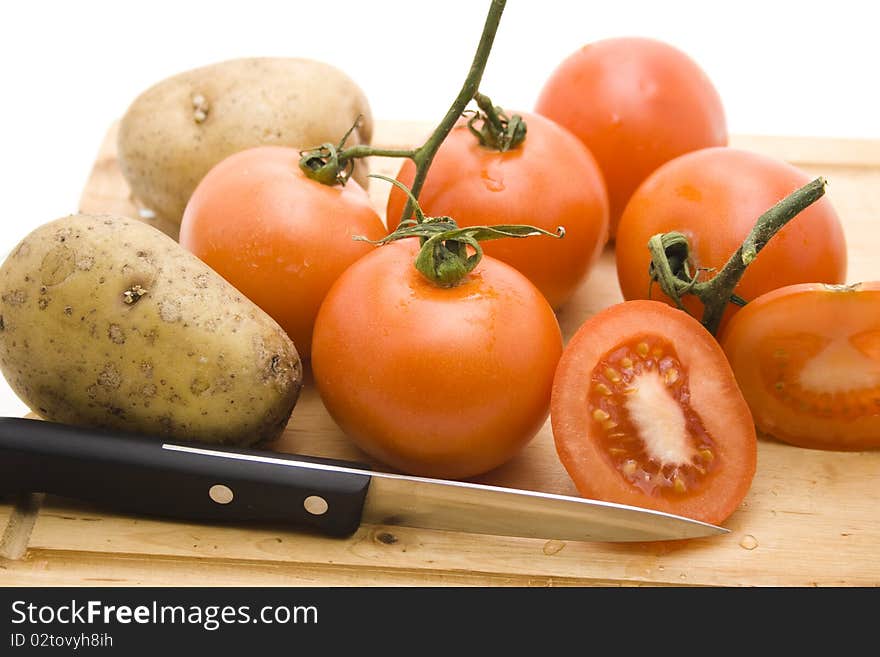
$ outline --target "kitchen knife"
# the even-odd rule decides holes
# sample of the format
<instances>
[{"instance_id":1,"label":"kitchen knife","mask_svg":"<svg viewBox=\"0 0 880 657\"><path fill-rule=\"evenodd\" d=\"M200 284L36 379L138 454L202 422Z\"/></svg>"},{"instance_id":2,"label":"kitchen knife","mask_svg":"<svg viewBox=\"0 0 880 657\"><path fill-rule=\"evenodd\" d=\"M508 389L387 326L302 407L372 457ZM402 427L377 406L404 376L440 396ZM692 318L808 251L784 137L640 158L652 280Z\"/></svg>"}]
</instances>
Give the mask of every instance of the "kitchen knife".
<instances>
[{"instance_id":1,"label":"kitchen knife","mask_svg":"<svg viewBox=\"0 0 880 657\"><path fill-rule=\"evenodd\" d=\"M226 447L88 429L26 418L0 418L0 493L44 492L82 500L123 511L209 522L264 521L307 526L331 536L350 536L362 522L498 535L580 541L646 541L707 537L728 532L721 527L658 511L588 499L457 481L433 479L373 471L361 463L259 450Z\"/></svg>"}]
</instances>

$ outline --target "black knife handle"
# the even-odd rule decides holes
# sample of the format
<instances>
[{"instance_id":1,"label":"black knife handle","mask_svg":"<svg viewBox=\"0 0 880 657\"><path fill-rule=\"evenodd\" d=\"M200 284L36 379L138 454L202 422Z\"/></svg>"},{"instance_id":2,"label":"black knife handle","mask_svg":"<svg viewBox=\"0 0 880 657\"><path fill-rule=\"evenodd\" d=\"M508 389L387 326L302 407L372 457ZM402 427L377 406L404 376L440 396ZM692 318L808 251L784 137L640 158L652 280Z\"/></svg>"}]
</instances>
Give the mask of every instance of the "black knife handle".
<instances>
[{"instance_id":1,"label":"black knife handle","mask_svg":"<svg viewBox=\"0 0 880 657\"><path fill-rule=\"evenodd\" d=\"M260 450L233 448L80 428L63 424L20 418L0 418L0 493L42 492L73 498L124 511L202 521L255 521L292 523L313 528L332 536L348 536L358 528L371 476L362 472L347 472L335 468L369 470L365 464Z\"/></svg>"}]
</instances>

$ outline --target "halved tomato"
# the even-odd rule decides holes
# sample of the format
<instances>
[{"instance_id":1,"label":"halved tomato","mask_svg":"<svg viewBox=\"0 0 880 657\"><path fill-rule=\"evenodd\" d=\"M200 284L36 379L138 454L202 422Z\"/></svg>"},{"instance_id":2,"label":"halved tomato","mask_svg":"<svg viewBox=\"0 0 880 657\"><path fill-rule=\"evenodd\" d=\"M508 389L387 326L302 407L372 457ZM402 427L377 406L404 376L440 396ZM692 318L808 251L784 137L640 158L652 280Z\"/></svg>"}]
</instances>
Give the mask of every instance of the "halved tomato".
<instances>
[{"instance_id":1,"label":"halved tomato","mask_svg":"<svg viewBox=\"0 0 880 657\"><path fill-rule=\"evenodd\" d=\"M724 354L714 337L694 318L661 302L637 300L613 305L587 320L568 343L558 366L551 398L551 425L559 457L582 496L655 509L713 523L724 521L739 505L749 489L756 467L756 432L752 417Z\"/></svg>"},{"instance_id":2,"label":"halved tomato","mask_svg":"<svg viewBox=\"0 0 880 657\"><path fill-rule=\"evenodd\" d=\"M856 450L880 448L880 281L852 285L801 284L784 287L765 294L748 303L733 319L722 336L722 343L759 429L785 442L804 447L835 450Z\"/></svg>"}]
</instances>

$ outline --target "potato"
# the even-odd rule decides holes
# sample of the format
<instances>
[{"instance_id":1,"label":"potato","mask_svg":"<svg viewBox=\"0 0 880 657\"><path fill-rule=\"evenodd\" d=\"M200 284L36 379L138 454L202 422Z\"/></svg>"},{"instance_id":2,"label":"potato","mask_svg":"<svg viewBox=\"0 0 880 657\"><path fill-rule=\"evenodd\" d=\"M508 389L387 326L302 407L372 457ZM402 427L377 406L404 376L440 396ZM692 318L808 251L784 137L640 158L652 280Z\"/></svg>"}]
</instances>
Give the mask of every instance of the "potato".
<instances>
[{"instance_id":1,"label":"potato","mask_svg":"<svg viewBox=\"0 0 880 657\"><path fill-rule=\"evenodd\" d=\"M330 142L337 144L361 115L361 123L348 138L347 145L370 143L373 127L371 112L365 95L345 73L326 63L301 58L249 58L230 60L184 72L159 82L136 98L121 120L117 143L119 164L137 202L171 225L179 225L187 201L200 180L214 164L233 153L250 147L267 144L307 148ZM368 180L365 159L355 162L354 178L366 188Z\"/></svg>"},{"instance_id":2,"label":"potato","mask_svg":"<svg viewBox=\"0 0 880 657\"><path fill-rule=\"evenodd\" d=\"M179 439L242 445L276 438L283 430L295 405L303 381L300 359L293 343L273 320L195 256L156 229L134 219L76 214L43 225L24 238L0 267L0 369L17 395L43 419L82 426L110 428Z\"/></svg>"}]
</instances>

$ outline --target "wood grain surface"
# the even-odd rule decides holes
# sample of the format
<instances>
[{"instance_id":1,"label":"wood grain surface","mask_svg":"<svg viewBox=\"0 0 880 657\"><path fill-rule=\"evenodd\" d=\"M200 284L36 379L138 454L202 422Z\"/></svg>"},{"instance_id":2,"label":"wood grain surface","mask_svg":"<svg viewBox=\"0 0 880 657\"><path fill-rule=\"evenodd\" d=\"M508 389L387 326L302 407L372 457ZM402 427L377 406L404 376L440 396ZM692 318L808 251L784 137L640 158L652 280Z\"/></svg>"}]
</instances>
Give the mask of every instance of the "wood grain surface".
<instances>
[{"instance_id":1,"label":"wood grain surface","mask_svg":"<svg viewBox=\"0 0 880 657\"><path fill-rule=\"evenodd\" d=\"M880 586L880 452L840 453L801 449L760 437L757 474L746 500L725 524L731 533L717 538L665 543L613 544L550 541L365 525L349 539L331 539L282 527L204 525L120 515L61 498L0 499L0 585L230 585L379 586L438 585L469 586L631 585ZM740 136L731 145L774 155L829 179L828 194L844 221L849 250L849 282L880 277L880 193L880 141ZM280 451L367 460L332 423L309 379L285 434L273 447ZM479 481L554 493L577 494L556 456L548 423L518 457ZM139 216L115 160L115 126L111 127L81 198L80 211ZM588 316L619 300L612 250L607 251L573 300L557 316L567 339ZM374 144L399 148L420 142L428 127L419 123L378 122ZM373 180L369 191L377 208L383 211L389 185ZM375 157L371 170L394 176L399 162ZM157 227L173 232L167 223Z\"/></svg>"}]
</instances>

